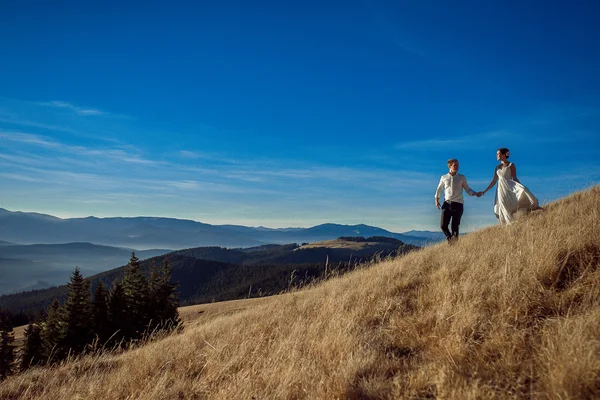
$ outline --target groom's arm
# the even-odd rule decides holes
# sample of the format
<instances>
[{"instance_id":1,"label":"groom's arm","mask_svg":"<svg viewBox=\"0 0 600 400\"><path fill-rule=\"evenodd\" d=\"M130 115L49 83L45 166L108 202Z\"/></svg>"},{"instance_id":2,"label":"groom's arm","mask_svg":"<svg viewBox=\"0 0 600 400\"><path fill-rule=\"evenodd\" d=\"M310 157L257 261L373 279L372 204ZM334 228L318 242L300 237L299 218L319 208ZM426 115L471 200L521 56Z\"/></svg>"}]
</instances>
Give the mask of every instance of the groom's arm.
<instances>
[{"instance_id":1,"label":"groom's arm","mask_svg":"<svg viewBox=\"0 0 600 400\"><path fill-rule=\"evenodd\" d=\"M465 177L462 185L464 189L469 195L470 196L474 196L478 194L478 193L472 190L469 186L467 182L467 181L466 177Z\"/></svg>"},{"instance_id":2,"label":"groom's arm","mask_svg":"<svg viewBox=\"0 0 600 400\"><path fill-rule=\"evenodd\" d=\"M435 197L435 205L437 209L440 209L440 205L439 200L440 199L444 184L443 183L443 179L441 178L440 177L440 181L436 190Z\"/></svg>"}]
</instances>

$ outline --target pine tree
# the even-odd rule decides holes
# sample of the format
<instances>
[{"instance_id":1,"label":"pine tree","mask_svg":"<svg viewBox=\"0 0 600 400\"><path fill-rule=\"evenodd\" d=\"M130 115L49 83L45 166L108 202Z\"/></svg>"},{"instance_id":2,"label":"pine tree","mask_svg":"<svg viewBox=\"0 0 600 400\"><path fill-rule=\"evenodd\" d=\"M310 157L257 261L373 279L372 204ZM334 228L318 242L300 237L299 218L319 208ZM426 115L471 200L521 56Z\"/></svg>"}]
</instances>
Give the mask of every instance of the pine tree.
<instances>
[{"instance_id":1,"label":"pine tree","mask_svg":"<svg viewBox=\"0 0 600 400\"><path fill-rule=\"evenodd\" d=\"M22 351L21 365L20 368L23 371L35 365L39 365L45 361L45 357L41 332L42 332L41 328L38 324L31 322L25 330L24 333L24 345Z\"/></svg>"},{"instance_id":2,"label":"pine tree","mask_svg":"<svg viewBox=\"0 0 600 400\"><path fill-rule=\"evenodd\" d=\"M133 252L130 260L125 269L122 283L127 311L127 324L125 328L126 337L134 339L141 338L145 331L149 322L148 315L148 302L149 296L147 280L141 268L139 260Z\"/></svg>"},{"instance_id":3,"label":"pine tree","mask_svg":"<svg viewBox=\"0 0 600 400\"><path fill-rule=\"evenodd\" d=\"M150 296L149 301L151 313L152 325L152 330L169 330L173 329L179 325L178 302L178 297L176 291L177 285L170 282L172 270L168 259L164 259L163 268L159 270L153 262L149 279L149 292Z\"/></svg>"},{"instance_id":4,"label":"pine tree","mask_svg":"<svg viewBox=\"0 0 600 400\"><path fill-rule=\"evenodd\" d=\"M156 293L157 301L158 318L164 328L173 329L181 324L180 323L178 309L179 303L177 289L178 285L171 283L172 269L169 260L165 259L161 272L158 287L158 292Z\"/></svg>"},{"instance_id":5,"label":"pine tree","mask_svg":"<svg viewBox=\"0 0 600 400\"><path fill-rule=\"evenodd\" d=\"M108 304L108 332L107 332L109 343L112 344L120 343L123 339L126 339L125 332L128 321L126 316L127 312L126 301L122 285L120 282L116 282L113 287L109 295Z\"/></svg>"},{"instance_id":6,"label":"pine tree","mask_svg":"<svg viewBox=\"0 0 600 400\"><path fill-rule=\"evenodd\" d=\"M103 345L112 333L110 331L109 320L108 297L108 293L101 281L95 289L94 296L92 303L92 328L98 339L99 345Z\"/></svg>"},{"instance_id":7,"label":"pine tree","mask_svg":"<svg viewBox=\"0 0 600 400\"><path fill-rule=\"evenodd\" d=\"M15 351L14 338L14 334L12 325L7 314L0 311L0 381L4 380L8 376L14 373Z\"/></svg>"},{"instance_id":8,"label":"pine tree","mask_svg":"<svg viewBox=\"0 0 600 400\"><path fill-rule=\"evenodd\" d=\"M48 361L60 361L65 358L67 353L64 347L65 325L63 313L63 309L57 299L55 299L48 310L47 316L43 325L42 334L43 347L45 356L47 356Z\"/></svg>"},{"instance_id":9,"label":"pine tree","mask_svg":"<svg viewBox=\"0 0 600 400\"><path fill-rule=\"evenodd\" d=\"M148 303L147 310L148 308L148 319L153 328L160 324L159 299L160 283L160 273L154 259L153 260L150 268L150 272L148 280L148 290L149 294Z\"/></svg>"},{"instance_id":10,"label":"pine tree","mask_svg":"<svg viewBox=\"0 0 600 400\"><path fill-rule=\"evenodd\" d=\"M86 348L87 344L91 342L91 298L90 283L83 278L78 267L76 267L67 286L69 290L68 297L65 306L65 319L66 325L65 340L65 344L69 351L78 354L82 353Z\"/></svg>"}]
</instances>

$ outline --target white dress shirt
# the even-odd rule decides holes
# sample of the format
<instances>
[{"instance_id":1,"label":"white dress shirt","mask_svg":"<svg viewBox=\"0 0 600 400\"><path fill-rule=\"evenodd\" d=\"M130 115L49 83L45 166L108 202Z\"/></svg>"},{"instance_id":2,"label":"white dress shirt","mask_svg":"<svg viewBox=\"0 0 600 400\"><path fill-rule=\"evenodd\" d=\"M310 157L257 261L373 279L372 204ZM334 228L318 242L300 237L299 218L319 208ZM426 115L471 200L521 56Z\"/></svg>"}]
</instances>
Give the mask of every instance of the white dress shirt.
<instances>
[{"instance_id":1,"label":"white dress shirt","mask_svg":"<svg viewBox=\"0 0 600 400\"><path fill-rule=\"evenodd\" d=\"M444 190L444 201L464 203L463 192L462 194L463 188L468 194L473 195L475 192L470 188L464 175L457 173L454 176L449 173L441 176L435 195L436 200L440 198L442 190Z\"/></svg>"}]
</instances>

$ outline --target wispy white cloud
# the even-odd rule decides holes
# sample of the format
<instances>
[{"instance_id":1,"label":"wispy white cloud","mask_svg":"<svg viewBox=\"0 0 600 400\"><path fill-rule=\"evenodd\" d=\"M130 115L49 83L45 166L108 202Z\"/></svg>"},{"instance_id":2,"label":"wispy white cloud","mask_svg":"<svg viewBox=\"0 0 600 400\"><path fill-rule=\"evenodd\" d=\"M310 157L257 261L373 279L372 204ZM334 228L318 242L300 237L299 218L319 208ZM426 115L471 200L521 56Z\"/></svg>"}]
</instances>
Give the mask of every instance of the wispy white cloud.
<instances>
[{"instance_id":1,"label":"wispy white cloud","mask_svg":"<svg viewBox=\"0 0 600 400\"><path fill-rule=\"evenodd\" d=\"M492 131L460 136L455 136L450 139L441 138L437 138L422 140L405 141L394 144L394 149L399 150L444 150L452 147L459 146L464 149L468 148L477 149L489 146L489 142L500 140L521 140L524 138L519 133L505 130L496 130Z\"/></svg>"},{"instance_id":2,"label":"wispy white cloud","mask_svg":"<svg viewBox=\"0 0 600 400\"><path fill-rule=\"evenodd\" d=\"M107 113L103 111L93 108L88 108L76 106L70 103L62 101L52 101L48 102L40 102L36 104L49 107L61 108L70 110L79 115L86 116L91 116L106 115Z\"/></svg>"},{"instance_id":3,"label":"wispy white cloud","mask_svg":"<svg viewBox=\"0 0 600 400\"><path fill-rule=\"evenodd\" d=\"M397 150L428 149L435 149L446 148L450 145L456 145L465 143L465 140L461 139L428 139L426 140L405 141L394 144L393 148Z\"/></svg>"},{"instance_id":4,"label":"wispy white cloud","mask_svg":"<svg viewBox=\"0 0 600 400\"><path fill-rule=\"evenodd\" d=\"M179 155L181 158L190 159L195 159L202 158L202 156L200 153L187 150L181 150L179 151Z\"/></svg>"},{"instance_id":5,"label":"wispy white cloud","mask_svg":"<svg viewBox=\"0 0 600 400\"><path fill-rule=\"evenodd\" d=\"M41 179L30 176L23 174L10 173L0 172L0 177L11 180L16 181L23 182L21 181L32 182L42 182L42 180Z\"/></svg>"},{"instance_id":6,"label":"wispy white cloud","mask_svg":"<svg viewBox=\"0 0 600 400\"><path fill-rule=\"evenodd\" d=\"M175 157L182 160L198 160L214 162L221 164L234 164L243 163L244 161L225 153L219 152L211 152L195 150L180 150L175 153Z\"/></svg>"},{"instance_id":7,"label":"wispy white cloud","mask_svg":"<svg viewBox=\"0 0 600 400\"><path fill-rule=\"evenodd\" d=\"M555 125L551 130L545 130L541 133L536 131L528 130L527 134L519 132L521 130L513 130L503 129L468 135L456 136L450 139L437 138L421 140L411 140L396 143L393 147L394 150L408 150L413 151L417 150L426 151L438 151L451 149L472 150L488 149L492 146L496 146L505 145L505 143L516 143L528 145L536 145L556 143L572 143L575 141L585 141L593 134L588 131L574 130L571 128L563 129Z\"/></svg>"},{"instance_id":8,"label":"wispy white cloud","mask_svg":"<svg viewBox=\"0 0 600 400\"><path fill-rule=\"evenodd\" d=\"M0 126L9 129L27 130L34 127L37 134L42 130L53 136L65 133L80 138L90 139L100 142L117 144L122 143L124 134L134 129L138 131L140 127L135 127L130 123L136 119L130 116L106 111L92 107L83 107L64 101L31 101L0 97Z\"/></svg>"},{"instance_id":9,"label":"wispy white cloud","mask_svg":"<svg viewBox=\"0 0 600 400\"><path fill-rule=\"evenodd\" d=\"M181 173L184 172L196 177L201 176L205 178L242 184L246 187L251 186L276 187L301 188L304 192L336 190L341 187L354 187L358 189L363 188L372 192L387 190L398 191L405 187L410 188L439 177L418 171L359 167L355 168L341 166L321 165L317 163L288 159L275 161L271 160L254 160L232 164L223 164L215 165L211 168L201 168L197 167L170 165Z\"/></svg>"},{"instance_id":10,"label":"wispy white cloud","mask_svg":"<svg viewBox=\"0 0 600 400\"><path fill-rule=\"evenodd\" d=\"M12 154L0 153L0 166L6 171L19 169L20 170L26 170L29 168L41 168L49 165L50 160L46 157L42 157L38 155L33 155L26 153L16 153Z\"/></svg>"},{"instance_id":11,"label":"wispy white cloud","mask_svg":"<svg viewBox=\"0 0 600 400\"><path fill-rule=\"evenodd\" d=\"M8 141L30 145L35 145L40 147L51 148L59 148L61 145L40 135L26 133L13 131L7 131L0 128L0 139Z\"/></svg>"},{"instance_id":12,"label":"wispy white cloud","mask_svg":"<svg viewBox=\"0 0 600 400\"><path fill-rule=\"evenodd\" d=\"M20 118L12 115L9 117L0 117L0 122L11 125L22 127L26 127L37 128L53 132L62 132L70 134L77 136L104 140L105 141L112 142L116 141L109 138L94 135L67 127L54 124L47 124L29 120L25 118Z\"/></svg>"},{"instance_id":13,"label":"wispy white cloud","mask_svg":"<svg viewBox=\"0 0 600 400\"><path fill-rule=\"evenodd\" d=\"M400 171L372 168L338 167L297 160L272 160L268 159L238 160L234 163L210 163L210 167L195 167L167 156L168 161L152 159L137 150L67 145L58 140L44 136L12 131L0 131L0 138L17 143L11 154L2 154L0 160L4 159L13 173L65 187L79 187L82 192L89 191L106 190L156 194L187 197L192 196L201 198L203 202L208 198L221 195L234 194L239 198L258 197L277 199L284 201L315 203L320 197L339 200L341 190L345 199L358 199L389 191L393 196L410 195L417 188L427 184L436 177L413 171ZM47 152L37 151L36 147L51 150ZM206 157L211 158L210 153L202 153Z\"/></svg>"},{"instance_id":14,"label":"wispy white cloud","mask_svg":"<svg viewBox=\"0 0 600 400\"><path fill-rule=\"evenodd\" d=\"M159 164L161 162L145 158L140 153L129 150L114 148L98 148L75 145L69 145L46 136L15 131L9 131L0 129L0 139L13 143L39 147L52 150L64 155L75 157L72 162L78 162L87 163L91 157L106 163L108 161L115 161L124 163L150 166ZM54 154L51 159L56 159L58 155ZM34 156L36 152L27 152ZM21 148L20 152L25 151Z\"/></svg>"}]
</instances>

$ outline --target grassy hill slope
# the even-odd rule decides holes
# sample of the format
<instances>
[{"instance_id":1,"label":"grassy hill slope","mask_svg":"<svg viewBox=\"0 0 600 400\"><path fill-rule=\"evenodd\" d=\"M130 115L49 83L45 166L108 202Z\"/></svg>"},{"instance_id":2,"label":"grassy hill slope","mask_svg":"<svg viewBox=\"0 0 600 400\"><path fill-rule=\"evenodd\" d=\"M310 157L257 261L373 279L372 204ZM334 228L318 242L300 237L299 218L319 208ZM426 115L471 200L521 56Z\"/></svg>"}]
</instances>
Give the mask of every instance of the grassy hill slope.
<instances>
[{"instance_id":1,"label":"grassy hill slope","mask_svg":"<svg viewBox=\"0 0 600 400\"><path fill-rule=\"evenodd\" d=\"M554 203L510 226L495 226L464 236L456 246L440 244L333 279L314 288L267 299L254 307L190 324L183 334L175 335L123 354L91 357L52 369L39 369L9 379L0 385L0 398L89 399L122 398L151 399L223 399L446 398L599 398L600 390L600 186Z\"/></svg>"}]
</instances>

